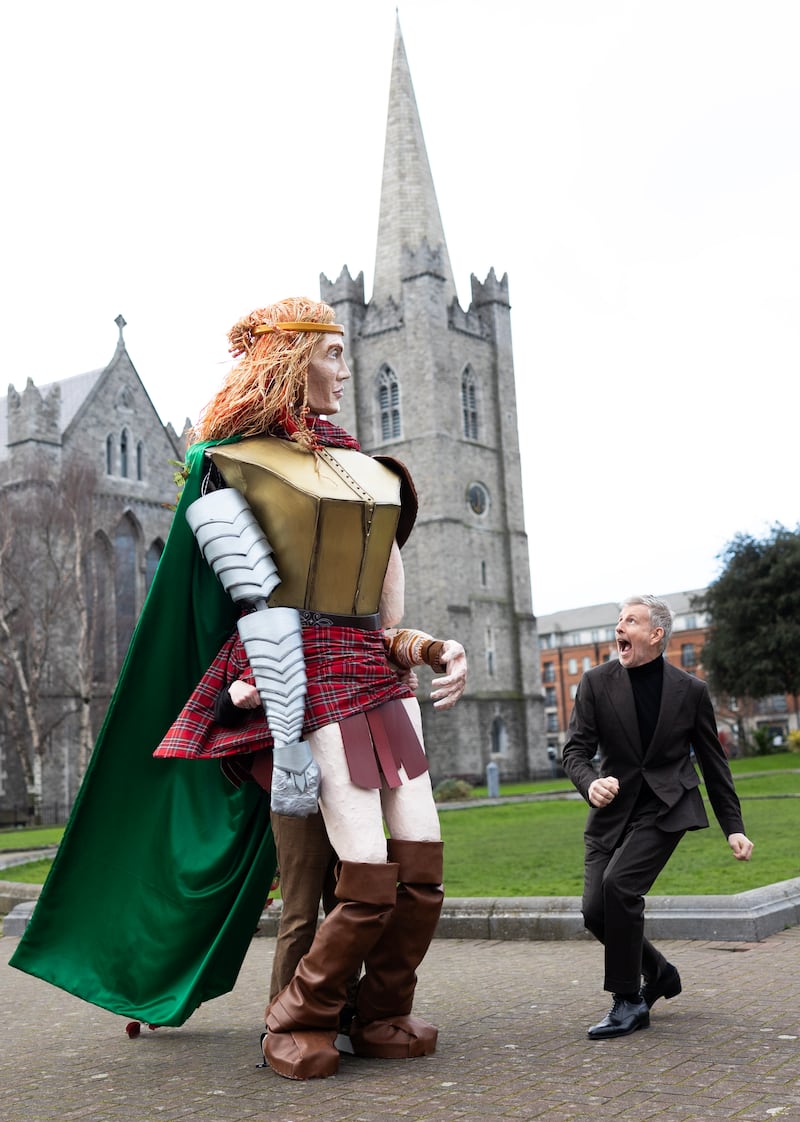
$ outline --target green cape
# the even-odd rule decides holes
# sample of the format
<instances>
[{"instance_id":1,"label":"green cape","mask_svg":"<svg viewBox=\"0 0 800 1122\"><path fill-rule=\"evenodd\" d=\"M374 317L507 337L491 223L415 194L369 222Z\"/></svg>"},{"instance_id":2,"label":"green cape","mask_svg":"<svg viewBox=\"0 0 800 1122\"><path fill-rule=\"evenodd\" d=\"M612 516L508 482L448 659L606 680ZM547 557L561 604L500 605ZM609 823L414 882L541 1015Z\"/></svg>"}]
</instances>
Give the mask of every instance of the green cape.
<instances>
[{"instance_id":1,"label":"green cape","mask_svg":"<svg viewBox=\"0 0 800 1122\"><path fill-rule=\"evenodd\" d=\"M232 989L269 892L276 865L267 798L258 786L246 782L238 791L221 774L218 762L154 759L152 754L234 625L239 613L200 554L185 518L186 507L199 496L205 443L188 450L189 472L164 551L134 635L92 757L49 877L10 964L106 1009L156 1025L181 1025L201 1003Z\"/></svg>"}]
</instances>

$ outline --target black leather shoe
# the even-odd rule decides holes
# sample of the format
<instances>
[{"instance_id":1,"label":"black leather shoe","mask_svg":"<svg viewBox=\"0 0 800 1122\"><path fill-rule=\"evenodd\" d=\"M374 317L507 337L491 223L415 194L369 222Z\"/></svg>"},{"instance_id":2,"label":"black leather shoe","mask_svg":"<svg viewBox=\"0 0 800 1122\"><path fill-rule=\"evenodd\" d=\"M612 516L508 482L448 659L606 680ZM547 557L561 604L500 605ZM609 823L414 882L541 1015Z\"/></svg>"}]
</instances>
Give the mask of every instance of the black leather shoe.
<instances>
[{"instance_id":1,"label":"black leather shoe","mask_svg":"<svg viewBox=\"0 0 800 1122\"><path fill-rule=\"evenodd\" d=\"M649 1026L649 1009L645 1001L631 1002L614 995L613 1004L609 1014L600 1022L589 1029L587 1034L590 1039L604 1039L628 1034Z\"/></svg>"},{"instance_id":2,"label":"black leather shoe","mask_svg":"<svg viewBox=\"0 0 800 1122\"><path fill-rule=\"evenodd\" d=\"M682 987L680 976L677 970L673 965L668 963L655 979L646 981L642 987L641 995L649 1010L660 997L669 999L681 993Z\"/></svg>"}]
</instances>

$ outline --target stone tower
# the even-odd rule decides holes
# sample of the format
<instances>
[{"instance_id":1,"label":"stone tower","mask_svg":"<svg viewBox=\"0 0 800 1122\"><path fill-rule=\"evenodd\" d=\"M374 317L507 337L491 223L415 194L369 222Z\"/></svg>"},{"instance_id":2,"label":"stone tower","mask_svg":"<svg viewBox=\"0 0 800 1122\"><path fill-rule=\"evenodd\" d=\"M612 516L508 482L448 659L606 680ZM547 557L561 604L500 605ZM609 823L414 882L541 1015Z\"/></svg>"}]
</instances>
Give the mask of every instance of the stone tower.
<instances>
[{"instance_id":1,"label":"stone tower","mask_svg":"<svg viewBox=\"0 0 800 1122\"><path fill-rule=\"evenodd\" d=\"M496 761L502 778L526 777L547 767L536 629L532 608L527 541L524 526L508 285L491 271L483 283L472 277L472 302L466 312L459 305L399 23L395 32L373 294L365 301L363 273L354 280L346 267L335 282L321 277L321 297L334 306L344 327L353 377L339 421L357 436L367 453L396 456L411 468L421 504L416 528L403 550L406 572L406 625L460 640L468 651L470 674L467 693L452 711L437 714L426 700L429 680L421 675L420 697L434 781L451 776L481 777L488 762Z\"/></svg>"},{"instance_id":2,"label":"stone tower","mask_svg":"<svg viewBox=\"0 0 800 1122\"><path fill-rule=\"evenodd\" d=\"M60 422L61 406L61 389L57 384L50 388L49 393L42 394L29 377L24 390L20 393L10 384L8 389L7 406L7 443L11 479L24 479L33 475L38 468L45 470L57 470L61 457L62 443Z\"/></svg>"}]
</instances>

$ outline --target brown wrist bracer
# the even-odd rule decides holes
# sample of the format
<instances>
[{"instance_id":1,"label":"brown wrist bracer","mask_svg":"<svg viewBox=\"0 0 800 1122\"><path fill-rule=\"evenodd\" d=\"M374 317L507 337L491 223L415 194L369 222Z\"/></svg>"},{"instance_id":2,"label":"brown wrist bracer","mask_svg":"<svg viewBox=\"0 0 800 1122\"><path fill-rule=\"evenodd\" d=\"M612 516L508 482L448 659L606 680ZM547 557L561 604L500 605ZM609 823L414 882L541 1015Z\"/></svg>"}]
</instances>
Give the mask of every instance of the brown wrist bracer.
<instances>
[{"instance_id":1,"label":"brown wrist bracer","mask_svg":"<svg viewBox=\"0 0 800 1122\"><path fill-rule=\"evenodd\" d=\"M400 628L386 632L384 638L387 655L390 661L401 667L408 668L427 663L437 675L447 673L447 667L441 660L444 643L423 632L411 629Z\"/></svg>"}]
</instances>

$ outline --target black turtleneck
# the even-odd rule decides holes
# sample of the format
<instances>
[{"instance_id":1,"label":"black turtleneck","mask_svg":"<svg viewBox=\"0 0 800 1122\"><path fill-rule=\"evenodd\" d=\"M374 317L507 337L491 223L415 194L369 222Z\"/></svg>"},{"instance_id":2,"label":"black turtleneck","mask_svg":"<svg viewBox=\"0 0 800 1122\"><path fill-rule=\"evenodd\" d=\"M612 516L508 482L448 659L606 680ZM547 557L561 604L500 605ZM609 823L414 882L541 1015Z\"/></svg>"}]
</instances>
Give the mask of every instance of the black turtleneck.
<instances>
[{"instance_id":1,"label":"black turtleneck","mask_svg":"<svg viewBox=\"0 0 800 1122\"><path fill-rule=\"evenodd\" d=\"M656 727L660 708L663 680L663 656L658 657L642 665L628 670L633 691L643 752L649 747Z\"/></svg>"}]
</instances>

